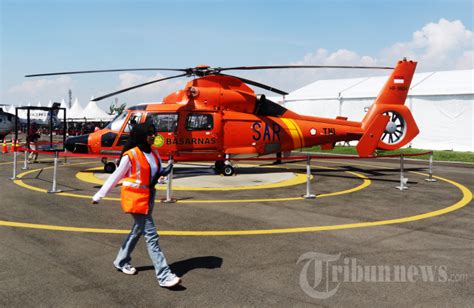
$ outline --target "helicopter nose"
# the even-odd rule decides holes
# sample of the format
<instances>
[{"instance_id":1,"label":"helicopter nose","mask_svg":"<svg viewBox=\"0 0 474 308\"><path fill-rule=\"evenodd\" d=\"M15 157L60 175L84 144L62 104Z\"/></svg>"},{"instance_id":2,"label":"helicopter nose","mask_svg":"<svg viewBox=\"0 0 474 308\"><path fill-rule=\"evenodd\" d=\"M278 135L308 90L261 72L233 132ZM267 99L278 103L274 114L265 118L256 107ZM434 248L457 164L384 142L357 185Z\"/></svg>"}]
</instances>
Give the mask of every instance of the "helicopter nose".
<instances>
[{"instance_id":1,"label":"helicopter nose","mask_svg":"<svg viewBox=\"0 0 474 308\"><path fill-rule=\"evenodd\" d=\"M66 140L65 145L66 150L75 153L82 153L87 154L88 152L88 140L89 134L85 134L85 135L70 137Z\"/></svg>"}]
</instances>

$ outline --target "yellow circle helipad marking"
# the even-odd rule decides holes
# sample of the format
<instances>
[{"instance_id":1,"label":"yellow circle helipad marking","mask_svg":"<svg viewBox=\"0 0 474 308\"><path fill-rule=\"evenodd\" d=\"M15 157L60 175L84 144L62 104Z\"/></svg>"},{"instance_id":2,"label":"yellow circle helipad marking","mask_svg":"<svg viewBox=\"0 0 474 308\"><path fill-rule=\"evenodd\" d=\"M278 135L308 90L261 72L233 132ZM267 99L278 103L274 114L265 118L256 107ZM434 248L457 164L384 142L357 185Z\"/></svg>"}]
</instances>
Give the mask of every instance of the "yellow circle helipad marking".
<instances>
[{"instance_id":1,"label":"yellow circle helipad marking","mask_svg":"<svg viewBox=\"0 0 474 308\"><path fill-rule=\"evenodd\" d=\"M458 202L450 206L437 210L421 214L406 217L377 221L335 225L306 227L273 229L221 231L160 231L160 235L189 236L214 236L237 235L253 235L276 234L314 232L360 228L370 227L403 223L416 221L443 215L461 208L467 205L473 198L472 192L463 185L448 179L436 176L432 176L435 178L453 185L461 191L463 196ZM39 229L58 231L98 233L124 234L128 234L129 230L91 228L72 227L14 222L6 221L0 221L0 226L4 226ZM426 174L415 172L413 173L424 176L429 176Z\"/></svg>"},{"instance_id":2,"label":"yellow circle helipad marking","mask_svg":"<svg viewBox=\"0 0 474 308\"><path fill-rule=\"evenodd\" d=\"M270 198L248 199L241 199L231 200L227 199L221 200L177 200L178 203L237 203L260 202L274 202L289 201L306 200L302 197L296 197ZM346 173L351 174L362 179L364 182L356 187L340 191L318 195L317 198L327 197L351 193L363 189L371 184L371 180L364 175L355 172L345 171ZM39 171L41 169L37 169L23 172L17 176L18 179L14 181L14 183L24 188L40 192L47 193L47 190L24 183L21 178L31 173ZM93 196L62 192L55 195L57 195L80 198L91 199ZM120 198L106 197L102 200L120 201ZM326 167L318 167L320 168L337 170L336 168ZM46 167L45 169L50 169L55 167ZM88 164L86 162L77 164Z\"/></svg>"},{"instance_id":3,"label":"yellow circle helipad marking","mask_svg":"<svg viewBox=\"0 0 474 308\"><path fill-rule=\"evenodd\" d=\"M294 173L294 177L290 179L274 183L249 186L218 187L199 187L185 186L173 185L172 189L178 191L223 191L246 190L255 190L260 189L279 188L302 184L306 182L307 179L305 174ZM84 182L102 185L106 182L105 181L95 176L90 172L79 172L76 174L76 178ZM98 167L86 169L88 171L102 170L104 168ZM162 186L156 186L156 190L166 190L166 186L160 185Z\"/></svg>"}]
</instances>

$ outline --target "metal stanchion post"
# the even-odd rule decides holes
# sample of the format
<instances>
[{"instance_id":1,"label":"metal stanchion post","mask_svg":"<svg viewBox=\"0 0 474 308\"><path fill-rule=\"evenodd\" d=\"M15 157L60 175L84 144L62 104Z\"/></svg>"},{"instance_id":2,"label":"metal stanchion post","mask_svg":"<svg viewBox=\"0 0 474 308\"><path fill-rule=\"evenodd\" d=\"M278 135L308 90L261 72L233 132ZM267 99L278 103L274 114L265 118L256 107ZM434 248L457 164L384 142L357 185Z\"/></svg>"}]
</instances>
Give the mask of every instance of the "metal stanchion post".
<instances>
[{"instance_id":1,"label":"metal stanchion post","mask_svg":"<svg viewBox=\"0 0 474 308\"><path fill-rule=\"evenodd\" d=\"M28 166L28 153L27 148L25 148L24 153L25 153L24 160L24 167L23 165L22 170L26 170L29 169Z\"/></svg>"},{"instance_id":2,"label":"metal stanchion post","mask_svg":"<svg viewBox=\"0 0 474 308\"><path fill-rule=\"evenodd\" d=\"M408 189L407 182L408 180L409 179L404 177L404 161L403 154L401 154L400 157L400 186L396 186L396 188L402 191Z\"/></svg>"},{"instance_id":3,"label":"metal stanchion post","mask_svg":"<svg viewBox=\"0 0 474 308\"><path fill-rule=\"evenodd\" d=\"M58 151L55 151L54 163L53 176L53 180L52 189L47 193L56 193L61 192L61 190L57 190L56 187L57 169L59 153Z\"/></svg>"},{"instance_id":4,"label":"metal stanchion post","mask_svg":"<svg viewBox=\"0 0 474 308\"><path fill-rule=\"evenodd\" d=\"M9 179L13 180L16 180L16 176L17 160L17 153L18 152L14 151L13 156L14 159L13 164L13 176Z\"/></svg>"},{"instance_id":5,"label":"metal stanchion post","mask_svg":"<svg viewBox=\"0 0 474 308\"><path fill-rule=\"evenodd\" d=\"M310 192L311 170L311 156L309 155L307 155L307 160L306 173L307 177L306 188L306 193L303 197L306 199L312 199L316 198L316 196Z\"/></svg>"},{"instance_id":6,"label":"metal stanchion post","mask_svg":"<svg viewBox=\"0 0 474 308\"><path fill-rule=\"evenodd\" d=\"M431 182L436 182L437 180L433 178L432 173L433 175L433 153L431 152L429 160L429 177L424 181Z\"/></svg>"},{"instance_id":7,"label":"metal stanchion post","mask_svg":"<svg viewBox=\"0 0 474 308\"><path fill-rule=\"evenodd\" d=\"M175 203L177 199L173 199L171 196L172 192L172 185L173 171L173 167L172 167L170 172L168 175L168 179L166 195L166 199L162 199L162 202L165 203ZM168 163L168 165L174 163L173 157L171 154Z\"/></svg>"}]
</instances>

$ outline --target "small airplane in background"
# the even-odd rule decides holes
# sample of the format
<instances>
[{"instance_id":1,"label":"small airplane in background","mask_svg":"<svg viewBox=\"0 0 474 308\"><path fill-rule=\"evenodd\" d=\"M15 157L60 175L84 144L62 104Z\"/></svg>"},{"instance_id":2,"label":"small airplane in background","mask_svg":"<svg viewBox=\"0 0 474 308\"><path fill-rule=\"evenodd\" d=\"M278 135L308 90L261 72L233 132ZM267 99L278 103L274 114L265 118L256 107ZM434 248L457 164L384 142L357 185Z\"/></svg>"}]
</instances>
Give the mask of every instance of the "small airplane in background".
<instances>
[{"instance_id":1,"label":"small airplane in background","mask_svg":"<svg viewBox=\"0 0 474 308\"><path fill-rule=\"evenodd\" d=\"M1 106L6 106L1 104L0 108L0 138L2 141L5 137L7 135L15 129L15 115L4 111L2 107Z\"/></svg>"},{"instance_id":2,"label":"small airplane in background","mask_svg":"<svg viewBox=\"0 0 474 308\"><path fill-rule=\"evenodd\" d=\"M135 123L152 122L158 130L154 145L159 150L162 156L172 156L179 161L193 160L208 161L215 161L216 171L227 176L234 174L234 169L231 163L232 158L256 157L269 154L288 153L293 150L320 145L322 149L328 150L333 148L336 142L358 140L357 150L359 155L363 157L371 156L376 149L391 150L397 149L407 144L420 132L409 109L404 105L416 66L416 62L404 60L398 62L395 68L383 67L337 66L250 66L221 68L202 65L192 68L181 69L157 68L81 71L27 75L26 77L89 73L149 70L177 71L181 74L155 80L117 91L94 99L96 101L147 85L179 77L197 77L187 83L184 88L168 95L159 103L142 104L128 108L127 112L120 115L105 128L90 134L67 138L65 148L74 153L109 154L119 154L127 140L131 129ZM345 117L339 116L333 119L311 116L299 115L268 99L263 95L257 95L248 85L254 86L283 95L289 93L258 82L222 73L231 70L294 69L303 68L394 69L385 85L361 122L350 121ZM115 164L103 159L105 172L112 172L115 168Z\"/></svg>"},{"instance_id":3,"label":"small airplane in background","mask_svg":"<svg viewBox=\"0 0 474 308\"><path fill-rule=\"evenodd\" d=\"M26 109L35 110L41 110L48 111L47 115L45 119L30 119L30 124L35 124L39 127L51 128L51 120L53 128L61 128L61 122L58 117L60 103L53 103L52 108L46 107L18 107L24 110ZM0 105L0 139L4 140L2 139L7 135L15 130L15 122L16 117L15 114L5 112L1 106L7 106L5 105ZM28 119L17 117L19 125L28 125Z\"/></svg>"}]
</instances>

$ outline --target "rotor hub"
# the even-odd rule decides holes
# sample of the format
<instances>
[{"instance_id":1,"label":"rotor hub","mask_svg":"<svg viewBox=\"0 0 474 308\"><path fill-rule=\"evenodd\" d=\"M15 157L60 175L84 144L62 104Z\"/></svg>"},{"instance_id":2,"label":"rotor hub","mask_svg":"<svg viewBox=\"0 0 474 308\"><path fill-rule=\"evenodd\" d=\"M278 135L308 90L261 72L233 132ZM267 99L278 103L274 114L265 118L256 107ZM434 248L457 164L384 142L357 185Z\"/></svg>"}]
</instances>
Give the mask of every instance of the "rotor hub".
<instances>
[{"instance_id":1,"label":"rotor hub","mask_svg":"<svg viewBox=\"0 0 474 308\"><path fill-rule=\"evenodd\" d=\"M391 121L389 121L386 126L385 130L386 132L392 134L390 133L394 133L397 129L397 124L395 122Z\"/></svg>"}]
</instances>

